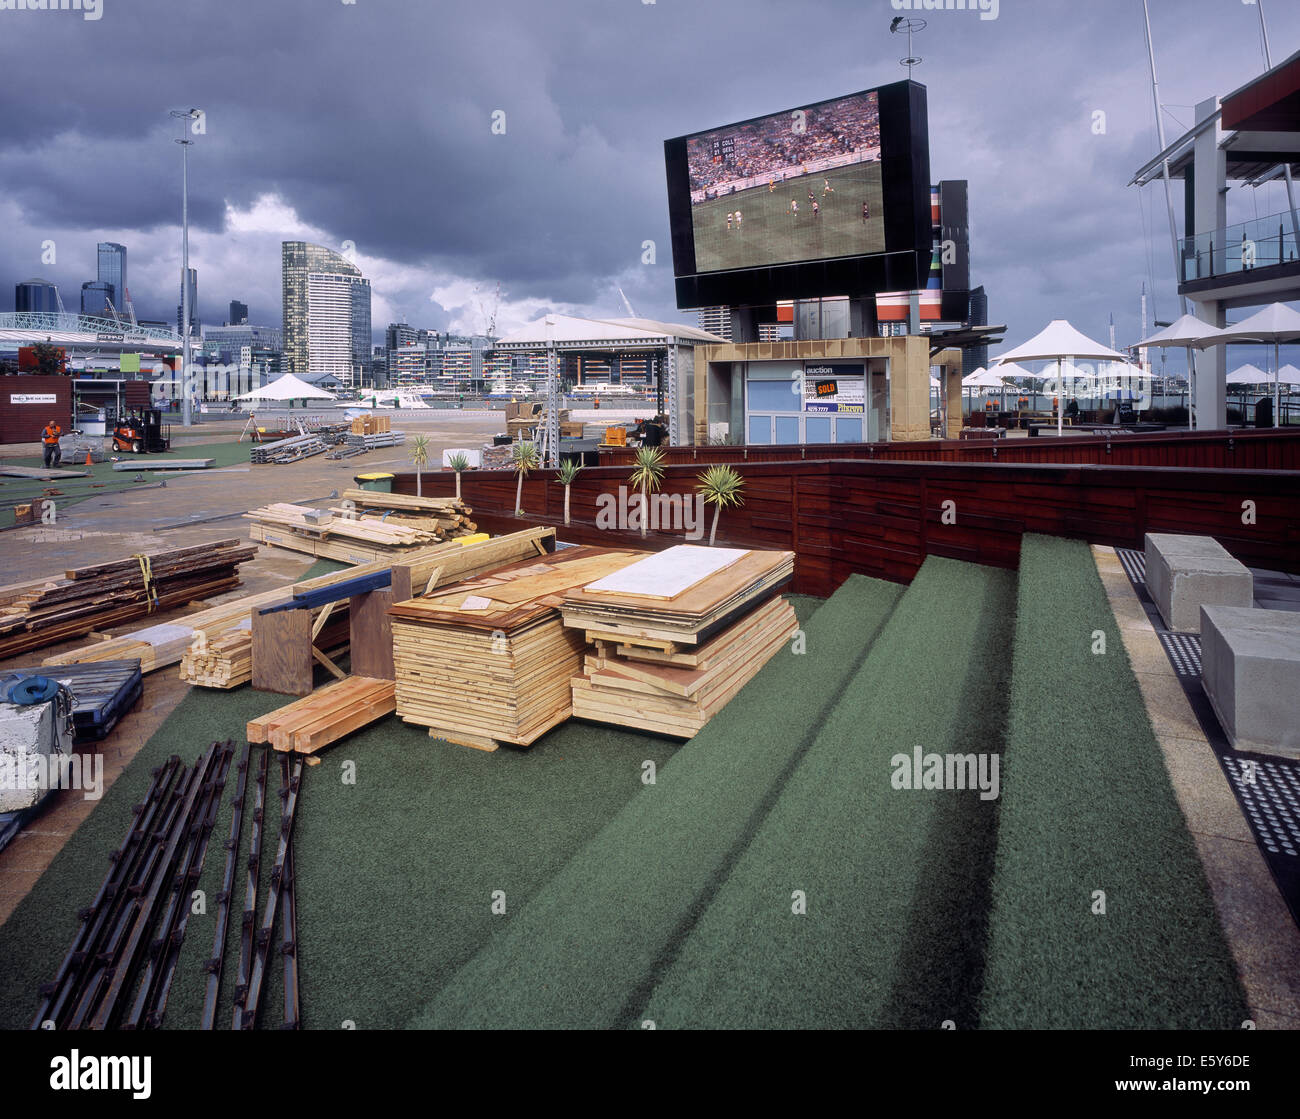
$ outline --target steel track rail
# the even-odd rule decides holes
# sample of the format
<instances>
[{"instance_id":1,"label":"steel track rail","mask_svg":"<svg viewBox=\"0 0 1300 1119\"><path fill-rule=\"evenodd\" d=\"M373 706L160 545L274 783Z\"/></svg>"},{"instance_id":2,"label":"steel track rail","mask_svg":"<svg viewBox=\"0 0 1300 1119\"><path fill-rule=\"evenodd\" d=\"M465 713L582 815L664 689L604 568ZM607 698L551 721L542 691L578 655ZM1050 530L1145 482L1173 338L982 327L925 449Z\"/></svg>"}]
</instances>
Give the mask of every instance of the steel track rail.
<instances>
[{"instance_id":1,"label":"steel track rail","mask_svg":"<svg viewBox=\"0 0 1300 1119\"><path fill-rule=\"evenodd\" d=\"M222 977L225 944L229 923L233 887L238 860L243 813L246 795L251 745L245 742L237 767L238 777L232 800L232 818L229 836L225 845L227 853L214 930L212 955L204 966L208 976L200 1024L200 1029L209 1030L214 1028Z\"/></svg>"},{"instance_id":2,"label":"steel track rail","mask_svg":"<svg viewBox=\"0 0 1300 1119\"><path fill-rule=\"evenodd\" d=\"M260 858L266 798L266 786L270 747L260 750L255 795L253 825L247 862L245 900L242 917L240 950L232 1016L232 1029L240 1029L244 1004L247 995L252 959Z\"/></svg>"}]
</instances>

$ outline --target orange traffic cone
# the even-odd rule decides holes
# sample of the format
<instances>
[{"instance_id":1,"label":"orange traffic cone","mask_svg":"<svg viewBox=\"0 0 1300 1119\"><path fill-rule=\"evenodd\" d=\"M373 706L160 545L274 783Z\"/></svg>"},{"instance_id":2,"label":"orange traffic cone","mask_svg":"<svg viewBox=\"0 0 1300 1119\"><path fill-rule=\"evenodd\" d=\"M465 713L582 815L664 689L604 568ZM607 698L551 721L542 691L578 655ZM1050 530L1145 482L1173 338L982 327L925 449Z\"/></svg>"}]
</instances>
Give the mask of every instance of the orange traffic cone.
<instances>
[{"instance_id":1,"label":"orange traffic cone","mask_svg":"<svg viewBox=\"0 0 1300 1119\"><path fill-rule=\"evenodd\" d=\"M88 448L85 463L85 465L89 466L93 465L92 454L91 450Z\"/></svg>"}]
</instances>

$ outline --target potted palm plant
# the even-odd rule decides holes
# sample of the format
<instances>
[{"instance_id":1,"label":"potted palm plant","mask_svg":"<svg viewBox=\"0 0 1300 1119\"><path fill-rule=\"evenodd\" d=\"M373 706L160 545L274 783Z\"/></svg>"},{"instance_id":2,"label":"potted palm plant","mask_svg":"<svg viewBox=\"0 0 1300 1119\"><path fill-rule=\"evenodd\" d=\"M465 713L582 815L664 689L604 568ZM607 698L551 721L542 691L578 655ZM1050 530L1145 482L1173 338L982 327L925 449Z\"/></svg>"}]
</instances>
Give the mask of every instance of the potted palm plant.
<instances>
[{"instance_id":1,"label":"potted palm plant","mask_svg":"<svg viewBox=\"0 0 1300 1119\"><path fill-rule=\"evenodd\" d=\"M715 506L709 540L709 546L714 546L720 511L725 506L738 506L743 504L743 496L744 478L730 466L716 465L707 468L704 473L698 476L696 489L706 503Z\"/></svg>"},{"instance_id":2,"label":"potted palm plant","mask_svg":"<svg viewBox=\"0 0 1300 1119\"><path fill-rule=\"evenodd\" d=\"M417 478L417 496L422 496L422 469L428 464L428 456L429 438L424 435L416 435L412 442L412 460L416 468Z\"/></svg>"},{"instance_id":3,"label":"potted palm plant","mask_svg":"<svg viewBox=\"0 0 1300 1119\"><path fill-rule=\"evenodd\" d=\"M521 441L512 445L511 452L512 467L517 476L516 508L515 515L522 516L522 487L525 476L539 465L539 458L536 444L528 441Z\"/></svg>"},{"instance_id":4,"label":"potted palm plant","mask_svg":"<svg viewBox=\"0 0 1300 1119\"><path fill-rule=\"evenodd\" d=\"M636 449L634 469L629 479L634 489L641 491L641 534L644 538L647 534L649 517L648 512L648 494L651 490L658 491L664 475L664 454L660 448L643 446Z\"/></svg>"},{"instance_id":5,"label":"potted palm plant","mask_svg":"<svg viewBox=\"0 0 1300 1119\"><path fill-rule=\"evenodd\" d=\"M557 474L556 482L564 487L564 525L570 525L570 487L582 468L582 464L575 459L567 459L560 464Z\"/></svg>"},{"instance_id":6,"label":"potted palm plant","mask_svg":"<svg viewBox=\"0 0 1300 1119\"><path fill-rule=\"evenodd\" d=\"M458 451L448 457L448 466L455 472L456 500L461 500L461 474L470 467L468 457L464 452Z\"/></svg>"}]
</instances>

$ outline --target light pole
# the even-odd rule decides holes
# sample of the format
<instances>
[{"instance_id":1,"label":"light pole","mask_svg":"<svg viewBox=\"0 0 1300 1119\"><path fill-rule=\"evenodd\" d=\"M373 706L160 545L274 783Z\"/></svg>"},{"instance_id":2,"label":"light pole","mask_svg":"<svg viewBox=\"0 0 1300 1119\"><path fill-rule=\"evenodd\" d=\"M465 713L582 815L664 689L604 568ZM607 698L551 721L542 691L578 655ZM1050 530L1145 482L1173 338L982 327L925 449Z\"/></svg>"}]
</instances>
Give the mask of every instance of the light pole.
<instances>
[{"instance_id":1,"label":"light pole","mask_svg":"<svg viewBox=\"0 0 1300 1119\"><path fill-rule=\"evenodd\" d=\"M183 125L184 136L176 141L182 148L183 159L182 194L182 320L181 324L183 351L181 376L182 422L185 427L192 426L191 387L188 380L190 374L191 356L190 333L191 316L188 256L188 199L187 176L188 148L193 142L189 137L189 125ZM199 117L199 110L191 109L183 111L173 110L170 115L183 121L188 121Z\"/></svg>"}]
</instances>

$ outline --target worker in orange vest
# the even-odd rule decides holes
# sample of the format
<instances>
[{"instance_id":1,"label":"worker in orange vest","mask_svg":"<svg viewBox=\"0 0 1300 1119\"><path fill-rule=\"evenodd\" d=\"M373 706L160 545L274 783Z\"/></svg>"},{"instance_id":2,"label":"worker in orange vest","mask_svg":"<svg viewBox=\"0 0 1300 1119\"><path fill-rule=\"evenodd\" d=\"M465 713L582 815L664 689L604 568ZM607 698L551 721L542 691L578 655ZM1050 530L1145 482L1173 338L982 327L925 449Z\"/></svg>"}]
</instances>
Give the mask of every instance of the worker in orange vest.
<instances>
[{"instance_id":1,"label":"worker in orange vest","mask_svg":"<svg viewBox=\"0 0 1300 1119\"><path fill-rule=\"evenodd\" d=\"M61 462L61 451L59 441L63 431L56 420L51 420L42 431L43 455L44 465L47 469L58 466Z\"/></svg>"}]
</instances>

